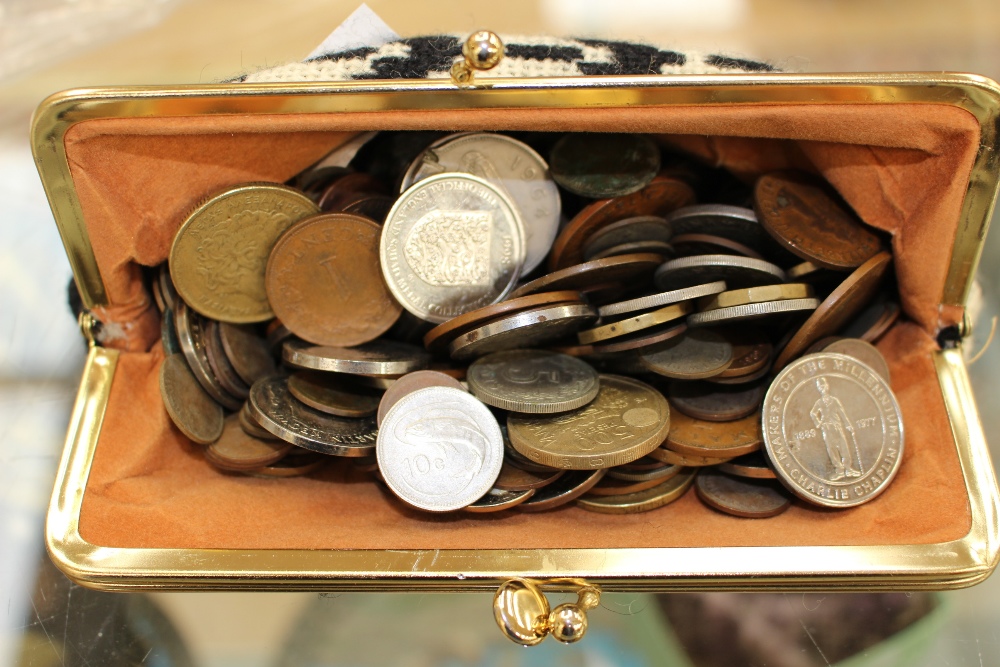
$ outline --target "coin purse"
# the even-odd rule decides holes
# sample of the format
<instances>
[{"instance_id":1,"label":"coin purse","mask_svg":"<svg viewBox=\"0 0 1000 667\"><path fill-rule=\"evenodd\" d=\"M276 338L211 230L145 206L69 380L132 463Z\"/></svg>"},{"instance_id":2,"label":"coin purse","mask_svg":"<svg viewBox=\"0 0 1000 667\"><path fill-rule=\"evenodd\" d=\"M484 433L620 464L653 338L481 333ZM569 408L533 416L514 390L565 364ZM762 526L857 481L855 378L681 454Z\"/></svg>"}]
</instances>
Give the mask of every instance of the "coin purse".
<instances>
[{"instance_id":1,"label":"coin purse","mask_svg":"<svg viewBox=\"0 0 1000 667\"><path fill-rule=\"evenodd\" d=\"M45 542L57 566L78 583L104 589L489 590L512 578L525 577L559 588L585 582L611 590L919 589L963 586L985 579L998 563L998 489L961 353L966 301L996 193L1000 88L986 78L957 74L749 74L481 78L462 86L446 79L237 84L85 89L54 95L40 106L33 123L34 154L87 310L82 319L88 337L94 320L102 322L101 345L91 345L49 509ZM257 480L215 470L172 425L161 403L157 378L162 359L158 315L142 279L142 269L165 262L176 229L199 200L227 186L254 181L283 182L362 131L426 130L642 132L747 178L779 168L811 168L821 173L868 223L891 234L904 318L880 341L905 423L905 455L893 486L873 502L848 510L825 510L798 503L781 516L758 521L713 512L690 493L667 507L639 515L607 516L570 507L542 514L436 515L410 510L376 484L355 479L336 464L314 477Z\"/></svg>"}]
</instances>

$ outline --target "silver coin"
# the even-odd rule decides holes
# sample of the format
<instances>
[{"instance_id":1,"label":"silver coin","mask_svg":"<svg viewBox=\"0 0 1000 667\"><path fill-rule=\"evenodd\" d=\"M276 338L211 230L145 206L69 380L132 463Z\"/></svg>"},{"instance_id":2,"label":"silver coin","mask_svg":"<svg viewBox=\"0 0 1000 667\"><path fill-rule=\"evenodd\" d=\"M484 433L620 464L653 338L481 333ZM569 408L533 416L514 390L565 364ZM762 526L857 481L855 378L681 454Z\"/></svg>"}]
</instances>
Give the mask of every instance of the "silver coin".
<instances>
[{"instance_id":1,"label":"silver coin","mask_svg":"<svg viewBox=\"0 0 1000 667\"><path fill-rule=\"evenodd\" d=\"M620 245L638 242L655 241L666 243L670 241L672 234L670 225L664 218L657 216L637 216L617 221L600 229L592 234L587 240L583 249L584 258L588 261L601 252Z\"/></svg>"},{"instance_id":2,"label":"silver coin","mask_svg":"<svg viewBox=\"0 0 1000 667\"><path fill-rule=\"evenodd\" d=\"M751 258L731 255L695 255L676 259L666 262L657 269L654 278L656 284L660 289L673 290L719 280L725 281L729 289L733 289L786 282L785 272L777 266L768 262Z\"/></svg>"},{"instance_id":3,"label":"silver coin","mask_svg":"<svg viewBox=\"0 0 1000 667\"><path fill-rule=\"evenodd\" d=\"M768 238L767 233L759 223L756 214L752 209L737 206L718 204L700 204L680 208L670 213L666 219L675 235L704 234L722 237L739 243L759 252L766 247Z\"/></svg>"},{"instance_id":4,"label":"silver coin","mask_svg":"<svg viewBox=\"0 0 1000 667\"><path fill-rule=\"evenodd\" d=\"M397 376L424 368L430 364L430 354L413 345L383 340L378 340L351 348L344 348L328 346L319 346L297 339L285 340L282 349L283 360L296 367L324 371L369 376Z\"/></svg>"},{"instance_id":5,"label":"silver coin","mask_svg":"<svg viewBox=\"0 0 1000 667\"><path fill-rule=\"evenodd\" d=\"M636 298L616 303L600 306L598 311L601 318L648 310L669 305L683 301L714 295L726 291L727 287L725 281L716 281L710 283Z\"/></svg>"},{"instance_id":6,"label":"silver coin","mask_svg":"<svg viewBox=\"0 0 1000 667\"><path fill-rule=\"evenodd\" d=\"M477 360L467 370L467 380L471 391L475 396L488 405L512 411L533 414L547 414L575 409L584 406L595 398L599 390L599 376L589 364L568 355L542 350L509 350L490 354Z\"/></svg>"},{"instance_id":7,"label":"silver coin","mask_svg":"<svg viewBox=\"0 0 1000 667\"><path fill-rule=\"evenodd\" d=\"M447 172L461 172L475 175L493 184L513 202L519 211L524 227L526 249L523 273L528 274L541 263L549 251L558 231L561 212L561 198L544 159L524 143L505 135L489 133L462 133L445 137L433 144L412 163L403 178L401 192L430 176Z\"/></svg>"},{"instance_id":8,"label":"silver coin","mask_svg":"<svg viewBox=\"0 0 1000 667\"><path fill-rule=\"evenodd\" d=\"M183 300L178 298L175 305L175 313L176 332L181 350L194 376L212 398L226 409L233 411L238 410L242 407L243 401L228 393L222 386L214 374L207 356L205 337L204 318L189 307Z\"/></svg>"},{"instance_id":9,"label":"silver coin","mask_svg":"<svg viewBox=\"0 0 1000 667\"><path fill-rule=\"evenodd\" d=\"M904 436L901 411L889 384L870 367L849 356L826 351L801 357L784 368L775 378L765 397L763 412L763 432L765 449L778 477L787 488L804 500L827 507L852 507L873 499L884 491L898 470L903 456Z\"/></svg>"},{"instance_id":10,"label":"silver coin","mask_svg":"<svg viewBox=\"0 0 1000 667\"><path fill-rule=\"evenodd\" d=\"M687 319L688 326L693 327L713 325L759 319L775 315L799 312L812 312L820 305L820 300L815 298L801 298L748 304L721 308L690 314Z\"/></svg>"},{"instance_id":11,"label":"silver coin","mask_svg":"<svg viewBox=\"0 0 1000 667\"><path fill-rule=\"evenodd\" d=\"M822 351L843 354L854 358L866 364L879 374L887 382L891 381L890 371L887 362L879 350L873 344L858 338L842 338L831 342L823 347Z\"/></svg>"},{"instance_id":12,"label":"silver coin","mask_svg":"<svg viewBox=\"0 0 1000 667\"><path fill-rule=\"evenodd\" d=\"M387 413L403 396L416 390L432 386L449 386L465 392L465 388L460 381L446 374L431 370L422 370L406 374L393 381L381 398L377 411L377 421L380 426Z\"/></svg>"},{"instance_id":13,"label":"silver coin","mask_svg":"<svg viewBox=\"0 0 1000 667\"><path fill-rule=\"evenodd\" d=\"M359 419L342 418L321 412L307 406L293 397L287 388L287 377L273 376L258 381L252 386L248 403L250 416L265 430L283 440L306 449L328 455L351 457L369 456L374 452L378 430L374 417Z\"/></svg>"},{"instance_id":14,"label":"silver coin","mask_svg":"<svg viewBox=\"0 0 1000 667\"><path fill-rule=\"evenodd\" d=\"M406 395L395 404L385 417L379 432L376 450L380 471L387 485L397 496L414 507L435 512L453 511L468 506L490 491L499 474L503 460L502 434L496 419L487 407L468 393L449 387L428 387Z\"/></svg>"},{"instance_id":15,"label":"silver coin","mask_svg":"<svg viewBox=\"0 0 1000 667\"><path fill-rule=\"evenodd\" d=\"M669 342L656 351L643 354L638 358L646 371L676 379L691 380L708 378L717 375L726 369L732 362L732 346L726 338L710 330L692 330Z\"/></svg>"},{"instance_id":16,"label":"silver coin","mask_svg":"<svg viewBox=\"0 0 1000 667\"><path fill-rule=\"evenodd\" d=\"M542 342L553 340L572 334L597 319L597 310L586 304L570 304L531 310L501 318L461 335L449 344L449 352L452 358L458 360L469 359L497 351L529 347Z\"/></svg>"},{"instance_id":17,"label":"silver coin","mask_svg":"<svg viewBox=\"0 0 1000 667\"><path fill-rule=\"evenodd\" d=\"M383 275L392 294L407 311L425 320L438 323L502 300L513 288L523 268L525 256L523 223L515 206L509 198L488 182L474 175L447 173L426 178L404 192L393 207L384 223L380 244L380 258Z\"/></svg>"}]
</instances>

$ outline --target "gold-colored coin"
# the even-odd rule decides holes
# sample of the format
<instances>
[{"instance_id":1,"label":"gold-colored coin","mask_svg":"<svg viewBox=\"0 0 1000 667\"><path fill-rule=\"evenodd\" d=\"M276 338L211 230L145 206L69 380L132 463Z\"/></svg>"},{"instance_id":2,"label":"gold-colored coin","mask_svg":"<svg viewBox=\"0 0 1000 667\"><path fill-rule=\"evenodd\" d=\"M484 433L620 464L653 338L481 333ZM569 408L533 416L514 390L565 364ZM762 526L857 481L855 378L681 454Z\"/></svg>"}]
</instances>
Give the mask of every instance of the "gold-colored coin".
<instances>
[{"instance_id":1,"label":"gold-colored coin","mask_svg":"<svg viewBox=\"0 0 1000 667\"><path fill-rule=\"evenodd\" d=\"M640 381L615 375L600 375L600 392L593 401L583 408L552 416L536 416L511 413L508 417L508 435L513 448L536 463L562 469L585 470L611 467L634 461L662 444L670 428L670 409L665 398L655 389Z\"/></svg>"},{"instance_id":2,"label":"gold-colored coin","mask_svg":"<svg viewBox=\"0 0 1000 667\"><path fill-rule=\"evenodd\" d=\"M233 187L208 199L190 214L175 236L169 257L170 275L178 294L198 313L220 321L236 323L260 322L273 317L265 289L265 269L271 250L280 235L302 218L319 213L318 207L303 194L291 188L275 184L256 183Z\"/></svg>"},{"instance_id":3,"label":"gold-colored coin","mask_svg":"<svg viewBox=\"0 0 1000 667\"><path fill-rule=\"evenodd\" d=\"M221 437L209 445L205 452L205 459L218 469L233 471L247 471L274 464L283 458L292 448L293 444L280 440L263 440L250 436L241 428L238 415L231 414L225 418L225 424Z\"/></svg>"},{"instance_id":4,"label":"gold-colored coin","mask_svg":"<svg viewBox=\"0 0 1000 667\"><path fill-rule=\"evenodd\" d=\"M592 496L581 498L576 501L577 506L588 511L607 514L631 514L649 511L666 505L679 499L693 484L697 471L692 469L683 471L665 482L643 491L614 496Z\"/></svg>"},{"instance_id":5,"label":"gold-colored coin","mask_svg":"<svg viewBox=\"0 0 1000 667\"><path fill-rule=\"evenodd\" d=\"M164 405L170 418L182 433L194 442L207 445L218 439L223 431L223 410L202 388L188 366L183 355L178 353L165 358L160 370L160 389Z\"/></svg>"},{"instance_id":6,"label":"gold-colored coin","mask_svg":"<svg viewBox=\"0 0 1000 667\"><path fill-rule=\"evenodd\" d=\"M767 285L731 290L700 299L697 306L701 311L759 303L813 297L814 291L812 286L802 283L784 283L786 284Z\"/></svg>"},{"instance_id":7,"label":"gold-colored coin","mask_svg":"<svg viewBox=\"0 0 1000 667\"><path fill-rule=\"evenodd\" d=\"M578 338L581 344L590 344L626 335L666 323L684 316L693 310L690 302L682 302L669 306L590 329L578 332Z\"/></svg>"}]
</instances>

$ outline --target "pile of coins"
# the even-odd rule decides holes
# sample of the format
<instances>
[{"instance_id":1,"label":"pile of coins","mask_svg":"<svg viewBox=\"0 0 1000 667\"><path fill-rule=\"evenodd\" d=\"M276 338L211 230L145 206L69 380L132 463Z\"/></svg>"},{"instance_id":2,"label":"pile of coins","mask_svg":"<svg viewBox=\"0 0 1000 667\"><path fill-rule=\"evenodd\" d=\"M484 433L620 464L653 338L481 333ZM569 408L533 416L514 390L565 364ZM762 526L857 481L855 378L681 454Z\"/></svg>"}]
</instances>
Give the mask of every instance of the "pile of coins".
<instances>
[{"instance_id":1,"label":"pile of coins","mask_svg":"<svg viewBox=\"0 0 1000 667\"><path fill-rule=\"evenodd\" d=\"M379 133L352 141L285 185L245 184L217 194L195 207L175 236L168 263L151 275L150 286L163 315L161 390L167 412L183 435L205 447L205 460L223 471L281 477L309 474L336 457L380 482L411 507L438 512L544 511L568 504L599 513L649 511L677 500L693 486L704 504L728 515L763 518L786 511L794 498L829 507L851 507L876 497L890 483L901 461L904 434L886 363L874 344L901 315L889 282L891 259L884 237L868 226L819 177L801 172L766 173L751 184L660 147L651 136L610 134Z\"/></svg>"}]
</instances>

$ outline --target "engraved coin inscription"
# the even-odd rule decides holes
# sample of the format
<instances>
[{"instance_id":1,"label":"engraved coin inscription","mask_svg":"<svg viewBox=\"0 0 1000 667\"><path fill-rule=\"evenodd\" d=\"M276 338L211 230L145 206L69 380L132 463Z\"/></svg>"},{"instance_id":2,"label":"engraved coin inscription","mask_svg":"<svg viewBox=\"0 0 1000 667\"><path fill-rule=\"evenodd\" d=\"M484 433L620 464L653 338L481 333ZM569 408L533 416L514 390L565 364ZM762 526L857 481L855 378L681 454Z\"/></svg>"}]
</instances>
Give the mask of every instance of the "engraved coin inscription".
<instances>
[{"instance_id":1,"label":"engraved coin inscription","mask_svg":"<svg viewBox=\"0 0 1000 667\"><path fill-rule=\"evenodd\" d=\"M424 179L403 193L390 212L383 227L380 243L380 256L382 271L389 289L402 306L421 319L439 323L461 314L493 303L503 298L512 288L522 270L525 255L523 226L517 210L505 195L487 181L471 175L446 173Z\"/></svg>"},{"instance_id":2,"label":"engraved coin inscription","mask_svg":"<svg viewBox=\"0 0 1000 667\"><path fill-rule=\"evenodd\" d=\"M585 362L564 354L539 350L513 350L489 354L473 363L468 370L468 383L473 394L489 405L522 413L554 413L578 408L590 402L598 394L599 384L597 372Z\"/></svg>"},{"instance_id":3,"label":"engraved coin inscription","mask_svg":"<svg viewBox=\"0 0 1000 667\"><path fill-rule=\"evenodd\" d=\"M869 367L846 355L823 352L805 356L787 366L775 379L765 398L763 414L765 448L780 480L795 494L808 501L830 507L850 507L869 501L884 491L897 472L902 458L904 441L901 414L897 401L886 381Z\"/></svg>"},{"instance_id":4,"label":"engraved coin inscription","mask_svg":"<svg viewBox=\"0 0 1000 667\"><path fill-rule=\"evenodd\" d=\"M385 417L380 428L376 452L380 471L390 489L404 501L420 509L440 512L457 510L471 504L490 491L499 474L503 459L503 441L499 425L488 408L468 393L449 387L428 387L409 394L398 401Z\"/></svg>"}]
</instances>

